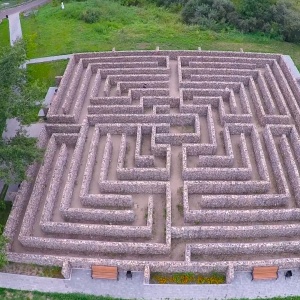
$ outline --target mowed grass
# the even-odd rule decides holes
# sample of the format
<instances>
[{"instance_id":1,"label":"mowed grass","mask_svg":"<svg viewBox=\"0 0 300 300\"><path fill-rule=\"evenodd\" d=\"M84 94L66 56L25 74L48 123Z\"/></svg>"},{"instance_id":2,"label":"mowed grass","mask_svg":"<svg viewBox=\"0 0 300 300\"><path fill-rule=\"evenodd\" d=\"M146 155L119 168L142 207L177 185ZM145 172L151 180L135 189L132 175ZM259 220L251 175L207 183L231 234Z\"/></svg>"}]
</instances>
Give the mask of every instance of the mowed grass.
<instances>
[{"instance_id":1,"label":"mowed grass","mask_svg":"<svg viewBox=\"0 0 300 300\"><path fill-rule=\"evenodd\" d=\"M26 299L35 300L122 300L122 298L114 298L107 296L97 296L74 293L67 294L57 293L45 293L34 291L23 291L10 289L0 288L0 296L1 300L22 300ZM268 298L264 298L264 300L300 300L300 296L291 296L289 297L282 297ZM234 300L248 300L245 298L241 299L231 299ZM255 300L262 299L260 298Z\"/></svg>"},{"instance_id":2,"label":"mowed grass","mask_svg":"<svg viewBox=\"0 0 300 300\"><path fill-rule=\"evenodd\" d=\"M29 79L29 85L37 81L41 87L40 98L45 98L48 88L55 85L55 76L63 75L65 69L68 62L68 60L63 60L61 61L57 61L44 63L34 64L28 64L27 67ZM30 113L23 119L23 124L28 124L33 123L38 121L38 113L41 107L36 105L36 108L32 109Z\"/></svg>"},{"instance_id":3,"label":"mowed grass","mask_svg":"<svg viewBox=\"0 0 300 300\"><path fill-rule=\"evenodd\" d=\"M164 8L155 6L151 4L140 7L127 7L111 0L88 0L84 2L71 2L65 4L65 10L61 10L60 6L47 5L39 9L38 15L22 19L23 33L27 42L28 55L30 58L79 52L96 51L109 51L114 47L118 50L130 50L153 49L158 46L162 49L196 49L200 47L204 50L230 50L239 51L242 47L244 51L282 53L291 55L297 65L300 66L300 45L270 39L261 35L242 34L232 30L221 32L205 31L196 26L187 26L181 23L179 14L170 12ZM98 9L102 14L98 23L88 24L80 19L80 14L88 8Z\"/></svg>"},{"instance_id":4,"label":"mowed grass","mask_svg":"<svg viewBox=\"0 0 300 300\"><path fill-rule=\"evenodd\" d=\"M3 19L3 20L0 24L0 47L6 47L6 46L10 45L9 28L9 24L7 19Z\"/></svg>"},{"instance_id":5,"label":"mowed grass","mask_svg":"<svg viewBox=\"0 0 300 300\"><path fill-rule=\"evenodd\" d=\"M3 300L23 300L27 299L34 300L104 300L121 299L119 298L113 298L105 296L98 296L79 294L72 294L50 293L44 293L33 291L34 292L28 291L23 291L1 288L0 289L0 299Z\"/></svg>"},{"instance_id":6,"label":"mowed grass","mask_svg":"<svg viewBox=\"0 0 300 300\"><path fill-rule=\"evenodd\" d=\"M63 75L63 74L68 62L68 60L60 60L62 61L57 61L49 62L34 64L29 64L27 65L28 75L31 82L37 81L41 81L43 83L44 87L43 91L45 94L50 86L55 86L55 77L58 76Z\"/></svg>"}]
</instances>

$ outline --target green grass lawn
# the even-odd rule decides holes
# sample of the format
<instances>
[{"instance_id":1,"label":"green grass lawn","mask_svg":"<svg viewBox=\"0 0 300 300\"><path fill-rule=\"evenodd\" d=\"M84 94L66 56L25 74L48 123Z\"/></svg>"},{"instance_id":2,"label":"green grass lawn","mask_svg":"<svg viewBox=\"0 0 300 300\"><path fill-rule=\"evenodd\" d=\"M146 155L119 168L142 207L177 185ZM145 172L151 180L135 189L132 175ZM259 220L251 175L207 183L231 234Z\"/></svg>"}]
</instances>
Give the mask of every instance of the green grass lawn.
<instances>
[{"instance_id":1,"label":"green grass lawn","mask_svg":"<svg viewBox=\"0 0 300 300\"><path fill-rule=\"evenodd\" d=\"M3 300L23 300L27 299L34 300L106 300L119 299L117 298L113 298L105 296L97 296L78 294L71 294L49 293L42 293L34 291L33 292L27 291L21 291L9 289L0 288L0 299Z\"/></svg>"},{"instance_id":2,"label":"green grass lawn","mask_svg":"<svg viewBox=\"0 0 300 300\"><path fill-rule=\"evenodd\" d=\"M41 98L45 98L48 88L55 85L55 76L63 75L65 69L68 62L68 60L63 60L61 61L57 61L45 63L33 64L28 64L27 67L29 78L29 85L36 81L38 81L42 88L41 93ZM26 115L23 121L24 124L29 124L38 121L38 113L41 107L37 106L36 108L30 111L30 114Z\"/></svg>"},{"instance_id":3,"label":"green grass lawn","mask_svg":"<svg viewBox=\"0 0 300 300\"><path fill-rule=\"evenodd\" d=\"M36 300L110 300L117 299L121 300L121 298L114 298L106 296L98 296L79 294L69 293L71 294L51 293L44 293L33 291L34 292L27 291L23 291L1 288L0 289L0 296L1 300L21 300L25 299ZM293 296L289 297L280 298L282 297L268 298L262 298L265 300L300 300L300 296ZM246 299L234 299L237 300L248 300ZM255 300L262 299L260 298Z\"/></svg>"},{"instance_id":4,"label":"green grass lawn","mask_svg":"<svg viewBox=\"0 0 300 300\"><path fill-rule=\"evenodd\" d=\"M8 21L9 20L5 19L0 24L0 47L6 46L10 45L9 30L9 26Z\"/></svg>"},{"instance_id":5,"label":"green grass lawn","mask_svg":"<svg viewBox=\"0 0 300 300\"><path fill-rule=\"evenodd\" d=\"M68 60L60 60L62 61L57 61L44 63L34 64L28 64L27 67L29 77L31 82L33 82L37 80L42 82L44 86L44 88L43 92L46 93L49 86L55 86L55 76L63 75L65 69L68 62Z\"/></svg>"},{"instance_id":6,"label":"green grass lawn","mask_svg":"<svg viewBox=\"0 0 300 300\"><path fill-rule=\"evenodd\" d=\"M111 0L88 0L84 2L70 2L65 4L65 10L61 10L60 6L47 5L41 8L36 16L22 18L23 33L28 43L28 54L29 58L89 51L105 51L110 50L114 47L118 50L129 50L152 49L159 45L161 49L196 49L200 46L205 50L233 50L238 51L242 48L247 51L282 53L291 55L297 65L300 66L300 45L269 39L268 37L257 35L246 35L234 31L222 32L202 31L199 27L183 25L180 21L179 14L170 12L163 8L152 5L141 7L125 7ZM90 25L79 19L81 15L88 7L100 11L101 15L99 22Z\"/></svg>"}]
</instances>

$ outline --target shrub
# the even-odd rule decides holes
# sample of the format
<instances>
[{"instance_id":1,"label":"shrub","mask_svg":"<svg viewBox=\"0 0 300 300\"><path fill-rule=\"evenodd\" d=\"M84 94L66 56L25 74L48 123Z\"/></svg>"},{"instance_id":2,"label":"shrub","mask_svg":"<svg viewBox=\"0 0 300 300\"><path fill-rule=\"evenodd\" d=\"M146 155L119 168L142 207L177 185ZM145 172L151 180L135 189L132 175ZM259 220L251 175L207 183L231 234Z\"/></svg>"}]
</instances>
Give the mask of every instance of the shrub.
<instances>
[{"instance_id":1,"label":"shrub","mask_svg":"<svg viewBox=\"0 0 300 300\"><path fill-rule=\"evenodd\" d=\"M275 0L266 0L262 1L252 0L241 0L240 3L240 14L245 17L248 18L254 17L258 19L271 20L270 9L273 5L275 5L277 1Z\"/></svg>"},{"instance_id":2,"label":"shrub","mask_svg":"<svg viewBox=\"0 0 300 300\"><path fill-rule=\"evenodd\" d=\"M95 23L99 21L101 16L101 11L99 9L91 8L87 8L86 10L82 12L80 17L81 19L82 20L87 23Z\"/></svg>"},{"instance_id":3,"label":"shrub","mask_svg":"<svg viewBox=\"0 0 300 300\"><path fill-rule=\"evenodd\" d=\"M286 12L285 18L285 22L281 28L281 32L283 36L283 39L288 42L299 42L300 40L300 16L298 12L297 11L289 10L287 14Z\"/></svg>"},{"instance_id":4,"label":"shrub","mask_svg":"<svg viewBox=\"0 0 300 300\"><path fill-rule=\"evenodd\" d=\"M125 6L139 6L143 4L143 0L121 0L121 4Z\"/></svg>"},{"instance_id":5,"label":"shrub","mask_svg":"<svg viewBox=\"0 0 300 300\"><path fill-rule=\"evenodd\" d=\"M64 10L63 13L66 18L74 19L77 20L81 20L82 11L82 7L77 5L73 5L71 2L70 5L67 5Z\"/></svg>"},{"instance_id":6,"label":"shrub","mask_svg":"<svg viewBox=\"0 0 300 300\"><path fill-rule=\"evenodd\" d=\"M152 0L154 2L158 5L163 6L169 7L176 6L182 6L189 0ZM149 1L151 2L151 0Z\"/></svg>"},{"instance_id":7,"label":"shrub","mask_svg":"<svg viewBox=\"0 0 300 300\"><path fill-rule=\"evenodd\" d=\"M59 6L61 2L58 0L52 0L52 6L56 7Z\"/></svg>"},{"instance_id":8,"label":"shrub","mask_svg":"<svg viewBox=\"0 0 300 300\"><path fill-rule=\"evenodd\" d=\"M202 27L212 29L221 29L225 24L229 24L230 20L234 19L236 14L234 6L230 0L189 0L183 8L182 13L182 18L185 23L190 24L196 24Z\"/></svg>"}]
</instances>

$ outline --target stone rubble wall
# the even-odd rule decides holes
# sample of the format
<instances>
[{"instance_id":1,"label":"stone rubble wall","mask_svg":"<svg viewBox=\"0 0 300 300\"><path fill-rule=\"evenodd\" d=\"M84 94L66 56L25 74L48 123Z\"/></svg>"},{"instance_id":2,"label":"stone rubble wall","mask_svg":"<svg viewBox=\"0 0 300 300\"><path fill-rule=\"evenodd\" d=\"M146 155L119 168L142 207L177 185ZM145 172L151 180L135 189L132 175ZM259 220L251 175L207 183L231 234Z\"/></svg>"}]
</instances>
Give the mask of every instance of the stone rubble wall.
<instances>
[{"instance_id":1,"label":"stone rubble wall","mask_svg":"<svg viewBox=\"0 0 300 300\"><path fill-rule=\"evenodd\" d=\"M196 51L148 51L75 54L70 60L48 114L48 123L39 143L41 147L47 147L43 163L29 168L28 175L36 177L35 182L26 181L22 183L4 233L11 240L7 247L9 260L63 266L62 274L69 279L71 267L89 267L93 264L115 265L124 269L144 271L144 283L149 284L151 272L210 272L214 270L226 273L226 282L231 284L236 270L250 270L255 265L278 265L282 267L300 266L300 258L267 259L274 254L298 253L300 228L297 223L300 217L300 178L298 167L300 162L299 115L300 89L281 55L226 52ZM183 205L183 223L179 226L172 224L172 167L174 147L182 147L177 161L182 165L183 196L178 205ZM104 152L96 179L99 194L90 193L92 179L100 142L100 137L105 138ZM178 61L179 97L174 97L170 90L170 59ZM158 256L172 254L175 239L187 242L182 262ZM138 206L134 194L147 194L147 206L143 223L135 223ZM128 136L135 137L133 167L126 167ZM155 234L157 213L164 216L164 238L157 243ZM114 178L108 176L115 152L114 135L121 135ZM142 149L143 135L150 135L150 154L144 156ZM16 235L27 253L13 253L13 240ZM155 194L162 194L165 202L164 212L157 212ZM243 255L265 255L266 259L260 261L244 260ZM207 126L208 142L203 142L201 134ZM60 218L53 218L55 206L59 208ZM79 203L73 204L73 198L79 190ZM162 159L166 165L156 167L157 159ZM34 227L37 223L43 234L37 235ZM135 260L123 258L124 254L139 257ZM222 260L222 256L235 256L230 261ZM104 84L104 97L100 95L100 84ZM238 239L256 239L256 242L244 242ZM210 255L212 261L206 261L201 255ZM101 258L102 254L115 256L111 259ZM84 171L82 181L79 177L79 169ZM62 184L64 172L69 176ZM88 153L87 159L82 160L84 153ZM290 203L295 200L295 207L290 207ZM289 242L283 241L283 237L289 237ZM265 243L264 238L275 239ZM173 127L183 127L176 132ZM236 239L229 243L226 239ZM54 255L44 255L48 251ZM258 119L259 125L253 124Z\"/></svg>"},{"instance_id":2,"label":"stone rubble wall","mask_svg":"<svg viewBox=\"0 0 300 300\"><path fill-rule=\"evenodd\" d=\"M54 115L57 113L62 102L67 88L73 74L76 65L76 61L75 56L72 56L69 61L65 71L63 77L60 82L58 90L56 96L52 102L49 108L49 112L48 112L47 116Z\"/></svg>"},{"instance_id":3,"label":"stone rubble wall","mask_svg":"<svg viewBox=\"0 0 300 300\"><path fill-rule=\"evenodd\" d=\"M50 183L49 190L47 194L41 218L41 222L46 222L50 220L52 216L56 198L61 185L62 178L65 166L67 161L68 155L67 147L63 143L58 153L58 157L55 164L52 177Z\"/></svg>"},{"instance_id":4,"label":"stone rubble wall","mask_svg":"<svg viewBox=\"0 0 300 300\"><path fill-rule=\"evenodd\" d=\"M66 95L63 102L62 107L63 114L69 114L71 106L75 97L75 94L81 78L84 67L83 66L82 60L80 60L76 66L72 79L70 83L70 88L67 90Z\"/></svg>"},{"instance_id":5,"label":"stone rubble wall","mask_svg":"<svg viewBox=\"0 0 300 300\"><path fill-rule=\"evenodd\" d=\"M54 137L51 137L48 143L46 152L44 157L43 164L40 168L36 177L35 184L31 193L30 199L26 209L25 215L23 219L22 224L20 231L20 236L25 236L30 235L32 230L36 215L39 208L39 204L43 195L45 194L45 187L47 183L49 172L51 170L53 161L57 147Z\"/></svg>"}]
</instances>

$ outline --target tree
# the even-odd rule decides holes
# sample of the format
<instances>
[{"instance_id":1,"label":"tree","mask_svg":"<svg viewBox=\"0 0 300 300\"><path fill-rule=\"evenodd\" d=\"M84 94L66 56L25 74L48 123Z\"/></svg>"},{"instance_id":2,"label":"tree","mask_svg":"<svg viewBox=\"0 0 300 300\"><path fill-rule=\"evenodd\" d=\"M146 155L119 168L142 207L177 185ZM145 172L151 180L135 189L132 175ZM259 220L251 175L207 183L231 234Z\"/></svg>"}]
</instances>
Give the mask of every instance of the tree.
<instances>
[{"instance_id":1,"label":"tree","mask_svg":"<svg viewBox=\"0 0 300 300\"><path fill-rule=\"evenodd\" d=\"M42 150L38 149L36 143L35 139L27 137L25 133L21 130L13 139L3 139L2 134L6 128L6 120L10 118L17 118L21 122L32 109L36 107L37 101L41 91L37 83L29 84L26 68L22 67L26 60L26 55L24 43L20 41L16 43L13 47L5 47L0 50L0 131L1 135L0 142L0 179L7 184L20 182L26 178L26 168L35 161L41 159L42 155Z\"/></svg>"},{"instance_id":2,"label":"tree","mask_svg":"<svg viewBox=\"0 0 300 300\"><path fill-rule=\"evenodd\" d=\"M261 32L270 33L273 23L272 7L276 4L276 0L266 0L262 1L250 0L241 0L239 7L240 20L237 25L238 28L244 32L256 32L260 31Z\"/></svg>"},{"instance_id":3,"label":"tree","mask_svg":"<svg viewBox=\"0 0 300 300\"><path fill-rule=\"evenodd\" d=\"M213 29L224 28L224 25L228 25L230 20L235 13L235 8L230 0L189 0L183 8L182 13L182 18L185 23L190 24L196 24L206 29Z\"/></svg>"}]
</instances>

